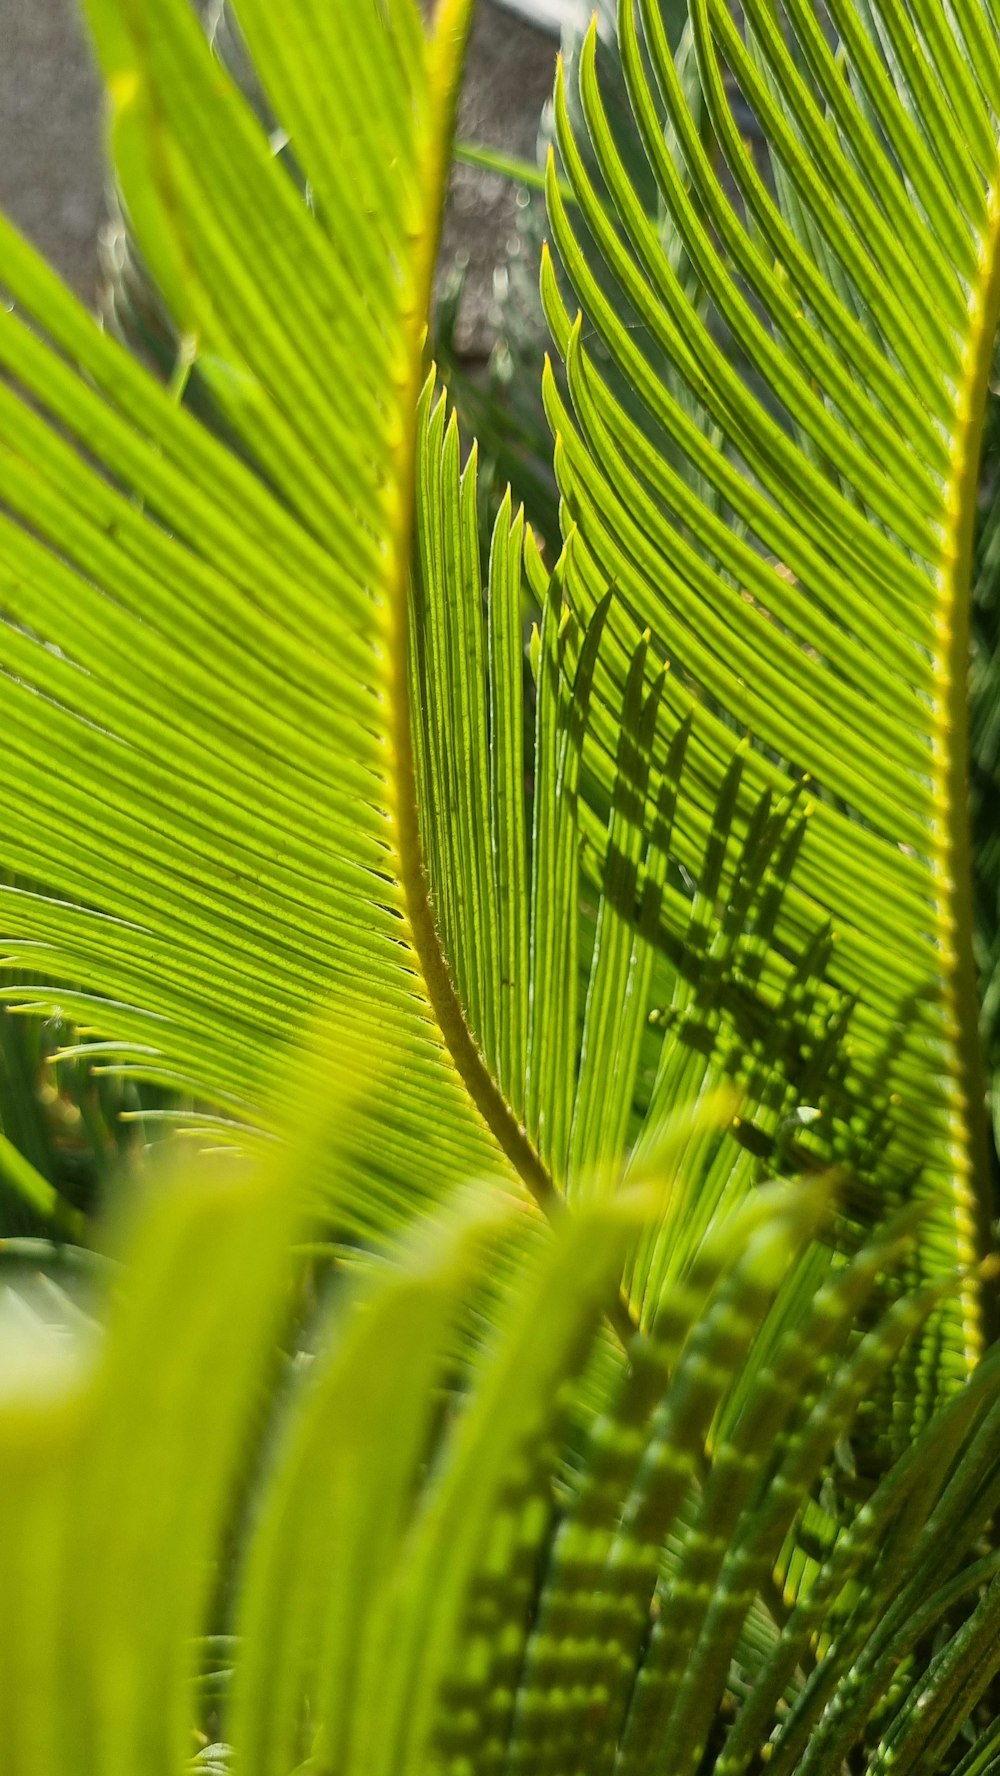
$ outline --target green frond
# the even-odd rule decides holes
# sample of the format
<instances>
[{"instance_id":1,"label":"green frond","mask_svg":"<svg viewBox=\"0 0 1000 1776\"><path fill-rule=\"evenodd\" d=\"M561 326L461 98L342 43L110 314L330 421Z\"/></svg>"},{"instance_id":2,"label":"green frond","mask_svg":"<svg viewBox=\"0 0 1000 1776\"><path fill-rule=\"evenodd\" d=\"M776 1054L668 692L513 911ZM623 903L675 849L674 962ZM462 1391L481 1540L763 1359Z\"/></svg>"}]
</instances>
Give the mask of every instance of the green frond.
<instances>
[{"instance_id":1,"label":"green frond","mask_svg":"<svg viewBox=\"0 0 1000 1776\"><path fill-rule=\"evenodd\" d=\"M316 36L311 5L285 9L280 34L266 9L241 8L241 21L273 104L293 108L299 157L318 201L307 208L247 103L214 58L185 0L149 9L96 2L90 16L111 99L113 144L130 227L240 453L215 438L94 324L7 224L3 226L4 280L14 304L3 311L3 604L1 693L8 744L4 864L39 890L4 889L1 923L15 981L35 972L61 988L12 986L9 997L62 1013L115 1046L117 1061L247 1123L282 1120L273 1089L284 1055L331 997L351 1004L360 1036L375 1035L394 1083L392 1116L362 1144L352 1222L376 1231L462 1176L498 1174L502 1158L458 1079L430 1001L447 987L424 902L412 789L405 655L416 399L464 10L453 6L428 37L414 5L363 6ZM336 78L351 87L333 130L326 105L335 48Z\"/></svg>"},{"instance_id":2,"label":"green frond","mask_svg":"<svg viewBox=\"0 0 1000 1776\"><path fill-rule=\"evenodd\" d=\"M656 654L669 660L659 744L695 709L690 778L673 826L674 855L693 872L740 732L751 737L732 820L745 833L758 799L807 781L812 805L792 878L774 922L767 960L802 956L829 925L829 986L855 1003L850 1025L855 1064L881 1083L890 1110L888 1141L868 1180L886 1204L913 1190L932 1205L919 1250L928 1277L985 1249L990 1193L972 925L972 876L966 784L970 580L980 447L997 312L997 34L987 13L971 3L952 24L931 1L864 14L845 4L830 8L841 38L835 54L807 0L789 5L784 28L763 0L747 0L745 40L721 0L695 0L690 19L713 140L706 141L687 104L655 0L623 0L618 13L623 77L674 241L682 241L699 295L690 296L631 178L609 122L591 32L579 63L580 126L573 128L564 82L556 82L556 136L571 205L551 163L548 192L552 239L565 281L543 264L542 295L567 375L568 403L550 376L546 394L567 527L566 597L583 622L611 581L616 588L601 700L621 697L640 633L651 631ZM959 1374L982 1345L982 1304L970 1283L940 1340L941 1370ZM766 167L748 146L732 106L738 87L764 136ZM678 385L705 407L716 436L694 421ZM615 769L609 757L600 770L606 795Z\"/></svg>"},{"instance_id":3,"label":"green frond","mask_svg":"<svg viewBox=\"0 0 1000 1776\"><path fill-rule=\"evenodd\" d=\"M2 838L6 866L41 888L3 890L6 948L16 973L65 983L8 992L95 1030L108 1057L247 1125L281 1123L273 1092L285 1052L332 999L382 1051L391 1108L360 1142L346 1225L379 1234L468 1174L517 1177L547 1210L643 1163L676 1109L735 1080L745 1100L730 1128L692 1133L674 1200L632 1260L626 1293L645 1324L713 1212L768 1174L846 1160L858 1176L842 1229L849 1248L884 1208L915 1194L934 1205L918 1245L927 1277L975 1254L985 1207L963 770L966 588L991 297L987 287L989 86L972 87L939 32L885 59L867 28L845 22L838 61L801 4L790 9L796 56L763 6L750 6L745 44L722 6L699 1L676 63L656 6L622 7L618 43L633 133L620 151L589 36L578 59L578 124L560 83L554 125L573 204L550 172L551 232L565 275L543 267L543 298L567 374L544 381L567 543L552 572L509 503L501 510L485 575L476 543L476 471L423 364L425 319L466 8L449 7L428 35L411 3L353 8L342 30L300 0L280 20L251 0L237 14L268 111L288 133L309 199L181 0L157 8L92 0L92 21L111 96L119 180L130 227L222 427L216 438L92 324L8 227L3 326L4 662L12 810ZM957 1376L979 1346L977 1290L968 1282L933 1366ZM938 104L928 56L955 87L950 192L922 139ZM730 105L734 79L752 105L771 154L763 171L745 146ZM533 692L522 677L523 604L540 609ZM350 90L335 120L326 100L333 52ZM903 266L918 293L909 312L897 294ZM974 7L961 29L993 43Z\"/></svg>"},{"instance_id":4,"label":"green frond","mask_svg":"<svg viewBox=\"0 0 1000 1776\"><path fill-rule=\"evenodd\" d=\"M23 1531L0 1551L0 1726L16 1776L177 1769L196 1756L275 1776L310 1762L368 1776L744 1772L904 1771L995 1762L990 1732L965 1755L997 1668L997 1361L982 1355L989 1190L965 768L971 738L981 828L994 778L993 522L981 525L975 716L966 689L979 462L1000 297L1000 36L978 0L829 0L830 36L810 2L697 0L676 57L657 0L620 0L615 104L591 32L555 98L542 300L562 366L542 381L561 503L562 550L552 562L509 496L481 558L477 464L427 361L426 326L469 0L442 0L427 26L414 0L236 5L260 102L214 56L186 0L89 0L126 220L179 341L177 374L165 388L90 320L9 226L0 222L0 701L7 768L0 905L8 999L73 1023L72 1052L186 1095L156 1113L257 1160L230 1174L224 1156L161 1195L124 1275L105 1344L13 1379L0 1405L0 1503ZM987 842L976 856L987 1043L995 1027L996 861ZM8 1156L23 1197L53 1207L45 1172ZM338 1089L349 1068L376 1082L355 1114ZM479 1207L422 1219L472 1180ZM317 1027L334 1058L318 1089L308 1063ZM178 399L192 373L209 423ZM299 1345L296 1310L324 1297Z\"/></svg>"},{"instance_id":5,"label":"green frond","mask_svg":"<svg viewBox=\"0 0 1000 1776\"><path fill-rule=\"evenodd\" d=\"M269 110L292 133L310 204L179 0L170 0L146 35L139 6L93 6L94 31L110 87L120 186L131 229L220 423L217 438L97 330L8 228L2 360L15 380L6 395L7 677L14 811L3 838L8 866L42 888L5 890L3 920L19 1003L74 1018L105 1063L181 1089L244 1131L287 1121L275 1091L287 1051L331 998L381 1054L391 1108L358 1143L357 1190L337 1193L346 1228L379 1235L459 1177L515 1171L542 1205L620 1174L647 1118L641 1166L674 1109L740 1074L751 1028L778 1020L801 1049L813 961L763 976L753 953L797 846L762 799L733 923L715 940L713 904L740 863L725 839L728 787L704 830L704 858L675 857L676 805L699 739L657 747L668 694L648 649L631 650L619 699L608 705L607 586L582 624L564 603L574 552L549 576L520 518L502 508L485 588L475 539L476 471L428 383L420 400L422 333L452 95L446 74L462 36L461 8L428 38L412 12L362 8L344 31L352 91L335 129L325 114L323 61L335 40L303 3L281 21L249 4L239 18ZM751 1078L736 1144L712 1154L717 1180L685 1238L695 1239L733 1172L740 1188L768 1171L783 1122L801 1110L803 1079ZM533 758L525 733L522 588L542 603ZM652 1314L679 1211L630 1285L635 1310ZM670 1066L662 1036L669 1023L689 1038L688 1065ZM75 762L58 787L46 762L56 750ZM603 793L601 747L612 762Z\"/></svg>"},{"instance_id":6,"label":"green frond","mask_svg":"<svg viewBox=\"0 0 1000 1776\"><path fill-rule=\"evenodd\" d=\"M657 749L669 674L651 671L647 638L639 637L620 695L607 669L605 644L616 614L616 592L606 593L584 627L567 599L577 537L550 575L509 502L499 513L484 587L476 544L475 457L462 469L457 425L428 382L422 406L416 502L421 519L413 598L413 699L418 796L430 898L456 992L486 1073L479 1103L539 1204L550 1210L563 1193L573 1203L651 1165L679 1110L730 1086L743 1100L725 1133L709 1114L693 1124L677 1167L679 1183L633 1259L627 1289L635 1314L651 1319L715 1210L777 1170L795 1171L879 1147L886 1102L877 1081L853 1082L836 1049L852 1006L824 985L831 946L822 932L797 964L777 953L773 934L804 838L794 796L781 808L764 794L745 833L733 832L745 761L737 758L722 785L700 853L680 870L674 834L692 782L699 721L682 723L664 754ZM534 749L524 746L525 690L518 636L526 587L542 611L532 648ZM530 773L532 816L530 842L523 805ZM607 744L611 779L602 781Z\"/></svg>"},{"instance_id":7,"label":"green frond","mask_svg":"<svg viewBox=\"0 0 1000 1776\"><path fill-rule=\"evenodd\" d=\"M248 1427L281 1319L294 1200L286 1179L236 1180L215 1170L182 1196L166 1190L145 1208L105 1342L99 1352L60 1344L47 1351L5 1329L0 1430L5 1520L19 1531L5 1539L0 1634L3 1647L3 1762L11 1771L40 1772L72 1763L80 1772L121 1771L147 1759L151 1743L162 1768L181 1769L190 1747L194 1642L211 1604L212 1568L223 1536L236 1466L245 1454ZM165 1347L163 1333L183 1294L185 1306Z\"/></svg>"},{"instance_id":8,"label":"green frond","mask_svg":"<svg viewBox=\"0 0 1000 1776\"><path fill-rule=\"evenodd\" d=\"M474 1209L418 1226L391 1258L336 1284L313 1320L302 1325L298 1245L324 1113L292 1157L277 1150L259 1167L202 1165L146 1200L124 1248L105 1334L26 1354L4 1327L0 1494L19 1535L4 1537L0 1740L4 1769L39 1776L71 1763L84 1776L221 1764L257 1776L286 1776L305 1761L352 1772L497 1771L695 1769L723 1720L715 1767L730 1776L757 1768L835 1770L855 1745L886 1769L950 1747L1000 1658L994 1632L998 1562L978 1542L1000 1497L998 1365L989 1358L846 1517L835 1546L780 1597L769 1578L799 1520L822 1508L821 1473L948 1282L927 1284L883 1310L880 1285L914 1235L913 1213L843 1263L826 1243L830 1186L771 1187L711 1220L652 1328L615 1354L603 1328L628 1246L657 1203L648 1190L587 1203L526 1251L520 1210L479 1196ZM468 1300L500 1257L505 1278L494 1322L459 1364L456 1337ZM934 1658L911 1668L909 1650L935 1632ZM586 1385L596 1361L607 1381L599 1402Z\"/></svg>"}]
</instances>

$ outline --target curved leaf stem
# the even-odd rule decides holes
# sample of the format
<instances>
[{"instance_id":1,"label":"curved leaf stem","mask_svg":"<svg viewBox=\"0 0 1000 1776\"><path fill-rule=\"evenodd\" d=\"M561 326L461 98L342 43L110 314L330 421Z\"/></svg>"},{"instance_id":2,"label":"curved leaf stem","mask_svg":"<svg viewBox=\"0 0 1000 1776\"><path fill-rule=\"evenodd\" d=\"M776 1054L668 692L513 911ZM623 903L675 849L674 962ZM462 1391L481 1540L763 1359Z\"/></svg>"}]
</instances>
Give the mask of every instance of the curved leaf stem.
<instances>
[{"instance_id":1,"label":"curved leaf stem","mask_svg":"<svg viewBox=\"0 0 1000 1776\"><path fill-rule=\"evenodd\" d=\"M972 849L968 775L969 726L968 685L975 520L987 391L1000 312L1000 175L990 189L979 257L979 277L969 296L970 332L957 404L957 423L948 501L950 532L942 557L942 588L937 627L935 682L939 685L934 736L936 872L940 885L936 908L944 974L944 1009L958 1065L950 1117L954 1133L954 1200L959 1249L969 1264L985 1255L991 1244L992 1187L984 1069L979 1033L979 990L973 943ZM974 1363L981 1351L984 1335L992 1340L997 1329L983 1294L972 1278L962 1289L967 1358Z\"/></svg>"},{"instance_id":2,"label":"curved leaf stem","mask_svg":"<svg viewBox=\"0 0 1000 1776\"><path fill-rule=\"evenodd\" d=\"M477 1047L453 983L439 939L422 852L412 735L408 662L408 600L416 473L415 427L404 423L397 455L398 510L393 530L397 554L391 621L392 727L394 750L395 810L401 879L412 940L434 1014L455 1065L481 1115L540 1207L550 1215L559 1201L552 1179L527 1135L510 1112ZM426 208L415 254L415 267L407 329L408 361L405 367L404 414L415 413L426 372L426 318L430 304L449 166L453 120L474 0L442 0L435 15L429 47L431 104L421 190Z\"/></svg>"},{"instance_id":3,"label":"curved leaf stem","mask_svg":"<svg viewBox=\"0 0 1000 1776\"><path fill-rule=\"evenodd\" d=\"M392 528L395 552L389 638L392 746L391 774L399 869L411 939L434 1016L456 1069L481 1116L539 1208L552 1221L564 1210L563 1199L532 1141L504 1098L480 1052L455 989L438 934L422 852L412 737L408 658L408 596L415 495L416 455L415 427L404 423L397 450L395 483L398 508ZM415 268L406 319L407 359L401 378L404 414L415 413L426 374L426 331L451 154L456 104L475 0L439 0L429 44L431 105L421 189L425 207L415 253ZM616 1334L625 1344L637 1330L626 1301L619 1297L608 1314Z\"/></svg>"}]
</instances>

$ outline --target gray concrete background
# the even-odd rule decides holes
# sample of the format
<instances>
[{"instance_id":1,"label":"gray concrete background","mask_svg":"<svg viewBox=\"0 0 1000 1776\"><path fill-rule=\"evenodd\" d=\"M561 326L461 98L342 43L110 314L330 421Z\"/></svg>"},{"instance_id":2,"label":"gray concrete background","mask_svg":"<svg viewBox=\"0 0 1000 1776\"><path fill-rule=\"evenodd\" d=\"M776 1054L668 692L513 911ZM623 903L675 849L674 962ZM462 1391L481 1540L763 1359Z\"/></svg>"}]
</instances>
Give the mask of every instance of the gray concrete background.
<instances>
[{"instance_id":1,"label":"gray concrete background","mask_svg":"<svg viewBox=\"0 0 1000 1776\"><path fill-rule=\"evenodd\" d=\"M103 215L103 181L101 163L100 95L75 0L0 0L0 204L88 302L94 299L97 269L97 235Z\"/></svg>"},{"instance_id":2,"label":"gray concrete background","mask_svg":"<svg viewBox=\"0 0 1000 1776\"><path fill-rule=\"evenodd\" d=\"M88 303L95 302L98 283L98 234L104 214L101 101L77 0L0 0L0 203ZM533 158L540 110L551 89L555 46L552 38L488 0L479 0L460 121L463 136ZM493 335L490 316L494 267L501 262L513 223L515 196L508 180L460 166L455 171L445 238L445 255L468 257L469 272L456 343L473 359L486 355Z\"/></svg>"},{"instance_id":3,"label":"gray concrete background","mask_svg":"<svg viewBox=\"0 0 1000 1776\"><path fill-rule=\"evenodd\" d=\"M459 136L534 161L542 108L552 93L556 40L486 0L478 0L459 118ZM508 179L462 165L455 166L441 255L445 263L459 255L468 260L468 274L456 337L456 348L473 359L486 356L493 339L492 292L494 267L503 262L514 224L516 189Z\"/></svg>"}]
</instances>

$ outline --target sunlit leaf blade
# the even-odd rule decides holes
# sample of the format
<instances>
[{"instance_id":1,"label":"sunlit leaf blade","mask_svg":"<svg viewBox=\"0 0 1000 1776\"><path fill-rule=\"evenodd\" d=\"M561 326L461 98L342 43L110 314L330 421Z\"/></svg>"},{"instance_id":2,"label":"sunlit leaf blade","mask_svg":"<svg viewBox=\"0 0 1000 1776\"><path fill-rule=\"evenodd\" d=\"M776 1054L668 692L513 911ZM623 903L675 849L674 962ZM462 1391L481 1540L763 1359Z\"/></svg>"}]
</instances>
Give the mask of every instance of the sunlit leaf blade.
<instances>
[{"instance_id":1,"label":"sunlit leaf blade","mask_svg":"<svg viewBox=\"0 0 1000 1776\"><path fill-rule=\"evenodd\" d=\"M661 720L670 674L650 674L647 640L639 639L620 695L608 673L606 648L616 617L616 591L606 591L584 626L568 598L578 537L549 573L530 533L505 502L497 520L485 585L475 553L474 455L462 470L457 427L428 385L422 407L416 496L421 522L414 588L413 708L418 794L431 899L463 1013L494 1078L491 1117L539 1204L583 1200L625 1176L657 1168L659 1145L680 1111L704 1098L707 1112L686 1134L678 1185L630 1261L627 1291L634 1316L653 1322L669 1281L683 1270L715 1210L775 1172L848 1157L881 1140L882 1095L853 1085L837 1050L851 1004L827 985L829 938L818 932L797 964L776 953L772 934L802 846L803 820L793 795L780 807L765 793L744 832L733 826L746 762L738 756L721 786L700 851L680 867L675 837L679 808L697 788L696 723L683 722L664 748ZM526 592L542 613L530 643L534 753L520 743L523 662L510 640ZM710 1115L711 1094L728 1090L742 1094L739 1117ZM602 780L604 748L614 745L614 765L606 796ZM530 843L524 808L530 772ZM468 712L456 728L448 717L457 707Z\"/></svg>"},{"instance_id":2,"label":"sunlit leaf blade","mask_svg":"<svg viewBox=\"0 0 1000 1776\"><path fill-rule=\"evenodd\" d=\"M425 1226L363 1276L336 1282L315 1327L296 1328L295 1249L310 1183L306 1140L291 1168L278 1149L257 1172L210 1161L142 1206L99 1345L26 1354L4 1324L0 1486L10 1527L2 1548L0 1753L12 1776L50 1776L69 1762L87 1776L187 1767L197 1748L226 1768L284 1776L312 1760L350 1772L586 1770L587 1776L698 1767L707 1743L725 1776L757 1769L764 1749L777 1770L836 1771L855 1748L880 1769L948 1753L996 1666L996 1559L979 1540L1000 1498L998 1365L990 1358L870 1492L849 1506L837 1544L782 1601L770 1579L790 1531L824 1509L818 1479L876 1383L954 1279L940 1279L884 1307L881 1283L915 1233L912 1213L844 1264L825 1241L830 1186L774 1186L711 1220L651 1331L614 1355L603 1327L629 1241L656 1206L655 1192L589 1203L526 1249L519 1211L488 1204ZM505 1277L494 1323L459 1362L456 1331L469 1297L499 1260ZM903 1662L928 1629L939 1634L933 1658ZM223 1659L233 1684L192 1680ZM602 1401L587 1386L596 1366L606 1380Z\"/></svg>"},{"instance_id":3,"label":"sunlit leaf blade","mask_svg":"<svg viewBox=\"0 0 1000 1776\"><path fill-rule=\"evenodd\" d=\"M468 8L448 6L430 38L413 3L355 8L335 39L309 4L288 10L278 39L265 9L248 8L244 26L274 104L290 108L311 182L330 207L307 207L249 107L213 57L185 0L151 8L96 2L89 12L111 99L113 144L130 225L218 408L262 475L197 422L96 327L8 225L3 228L4 279L14 303L3 311L3 541L2 703L8 743L4 863L45 891L4 890L1 924L15 973L60 980L59 1009L112 1044L105 1055L245 1121L267 1121L278 1059L332 994L382 1049L392 1106L357 1154L364 1185L347 1217L369 1228L393 1224L411 1201L446 1190L455 1176L498 1173L502 1160L459 1080L428 998L451 993L442 967L433 986L413 944L435 957L437 937L424 900L413 804L405 659L415 407L453 93ZM352 91L333 119L325 68L336 47L337 79ZM52 989L13 987L12 996L50 1008Z\"/></svg>"}]
</instances>

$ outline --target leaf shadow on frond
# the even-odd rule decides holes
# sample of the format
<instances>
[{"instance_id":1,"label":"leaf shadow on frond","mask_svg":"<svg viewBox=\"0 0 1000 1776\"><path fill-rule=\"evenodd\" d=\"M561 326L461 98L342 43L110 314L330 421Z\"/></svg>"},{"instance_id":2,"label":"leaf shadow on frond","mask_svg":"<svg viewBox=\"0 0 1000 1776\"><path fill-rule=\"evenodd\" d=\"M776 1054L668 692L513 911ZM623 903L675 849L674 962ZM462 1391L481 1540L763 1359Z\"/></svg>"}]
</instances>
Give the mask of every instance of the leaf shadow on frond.
<instances>
[{"instance_id":1,"label":"leaf shadow on frond","mask_svg":"<svg viewBox=\"0 0 1000 1776\"><path fill-rule=\"evenodd\" d=\"M755 793L746 785L747 746L737 747L696 847L676 848L677 810L690 805L701 715L694 709L673 726L665 689L675 674L658 669L647 635L637 637L622 680L616 674L615 587L582 619L567 592L576 537L551 573L509 500L500 511L485 571L476 545L476 453L464 465L456 418L430 380L422 403L412 657L422 833L429 892L459 1002L508 1118L531 1144L547 1189L573 1203L646 1163L678 1110L735 1085L741 1101L726 1130L693 1134L678 1171L683 1180L625 1282L631 1309L645 1324L709 1214L774 1175L797 1176L840 1166L848 1179L840 1225L847 1249L894 1203L920 1194L920 1163L894 1151L893 1071L907 1041L907 1005L873 1042L852 1043L856 998L830 977L835 935L818 921L791 934L782 919L814 807L808 785ZM531 683L524 681L519 638L527 610L541 612L530 643Z\"/></svg>"}]
</instances>

